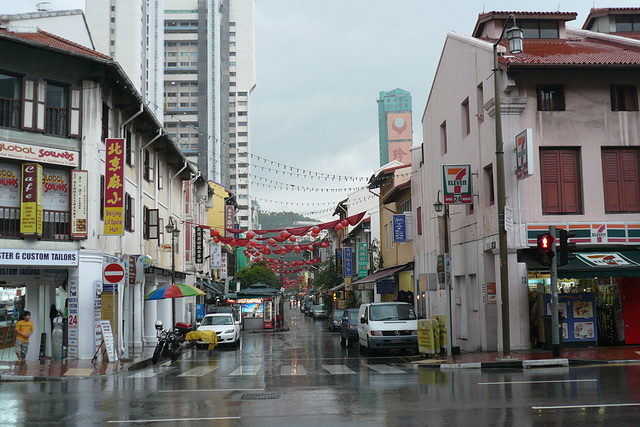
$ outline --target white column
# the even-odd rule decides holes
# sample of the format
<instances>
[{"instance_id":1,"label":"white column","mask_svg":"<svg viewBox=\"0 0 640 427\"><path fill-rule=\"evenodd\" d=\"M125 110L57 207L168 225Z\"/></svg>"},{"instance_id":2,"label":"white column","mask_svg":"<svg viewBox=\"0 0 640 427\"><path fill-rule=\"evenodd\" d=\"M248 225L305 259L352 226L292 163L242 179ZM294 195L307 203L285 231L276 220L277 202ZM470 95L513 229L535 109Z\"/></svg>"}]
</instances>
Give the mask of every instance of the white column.
<instances>
[{"instance_id":1,"label":"white column","mask_svg":"<svg viewBox=\"0 0 640 427\"><path fill-rule=\"evenodd\" d=\"M78 287L78 359L91 359L95 352L94 304L96 296L95 281L102 281L102 273L103 253L98 251L80 250L78 267L74 269L69 269L69 280L77 279Z\"/></svg>"}]
</instances>

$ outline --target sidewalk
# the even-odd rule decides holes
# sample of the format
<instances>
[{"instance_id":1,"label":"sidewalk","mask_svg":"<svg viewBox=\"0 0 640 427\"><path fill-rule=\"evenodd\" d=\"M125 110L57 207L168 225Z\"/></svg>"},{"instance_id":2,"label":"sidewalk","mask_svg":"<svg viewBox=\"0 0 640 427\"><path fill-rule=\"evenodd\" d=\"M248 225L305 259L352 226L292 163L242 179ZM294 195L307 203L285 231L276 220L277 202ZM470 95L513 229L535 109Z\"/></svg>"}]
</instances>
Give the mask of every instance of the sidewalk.
<instances>
[{"instance_id":1,"label":"sidewalk","mask_svg":"<svg viewBox=\"0 0 640 427\"><path fill-rule=\"evenodd\" d=\"M512 350L510 359L503 359L500 353L495 352L481 353L465 353L450 357L422 359L413 363L420 367L438 367L442 369L523 368L530 368L540 366L571 366L605 364L622 363L640 363L640 345L628 345L630 346L568 348L560 351L560 356L554 359L552 351L540 349L522 350Z\"/></svg>"},{"instance_id":2,"label":"sidewalk","mask_svg":"<svg viewBox=\"0 0 640 427\"><path fill-rule=\"evenodd\" d=\"M511 368L515 369L556 366L573 366L622 363L640 363L640 345L629 346L574 348L560 350L560 357L554 358L551 351L538 349L519 351L511 350L511 358L507 360L501 358L499 353L465 353L451 357L433 358L424 358L412 362L418 367L438 368L442 370L459 369ZM132 358L113 363L104 361L94 363L90 360L51 360L29 361L21 365L11 362L0 361L0 382L11 381L57 381L112 374L119 371L140 369L151 365L151 357L156 343L143 348L136 348Z\"/></svg>"}]
</instances>

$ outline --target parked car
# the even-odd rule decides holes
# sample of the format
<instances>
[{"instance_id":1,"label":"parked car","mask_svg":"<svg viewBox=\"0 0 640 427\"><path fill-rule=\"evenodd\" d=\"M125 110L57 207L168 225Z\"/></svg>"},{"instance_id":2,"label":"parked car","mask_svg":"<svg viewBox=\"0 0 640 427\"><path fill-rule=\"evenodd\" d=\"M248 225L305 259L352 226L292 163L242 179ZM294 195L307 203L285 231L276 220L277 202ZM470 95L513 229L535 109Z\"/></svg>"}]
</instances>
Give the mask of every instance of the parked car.
<instances>
[{"instance_id":1,"label":"parked car","mask_svg":"<svg viewBox=\"0 0 640 427\"><path fill-rule=\"evenodd\" d=\"M241 332L240 322L235 319L233 313L213 313L205 315L197 329L198 331L202 331L206 330L215 331L217 336L218 344L223 344L227 343L232 344L239 345L240 341L240 330ZM198 346L199 345L209 344L203 341L197 341Z\"/></svg>"},{"instance_id":2,"label":"parked car","mask_svg":"<svg viewBox=\"0 0 640 427\"><path fill-rule=\"evenodd\" d=\"M348 309L344 310L341 318L340 335L340 343L341 347L351 347L358 339L358 329L359 309L355 308L356 309Z\"/></svg>"},{"instance_id":3,"label":"parked car","mask_svg":"<svg viewBox=\"0 0 640 427\"><path fill-rule=\"evenodd\" d=\"M335 331L335 330L339 331L341 326L342 318L342 317L344 310L342 309L335 309L328 317L327 326L329 331Z\"/></svg>"},{"instance_id":4,"label":"parked car","mask_svg":"<svg viewBox=\"0 0 640 427\"><path fill-rule=\"evenodd\" d=\"M418 351L417 328L417 317L412 306L405 302L387 302L383 303L366 303L361 305L359 309L358 338L360 351L367 350L370 354L379 349L412 349L417 355Z\"/></svg>"},{"instance_id":5,"label":"parked car","mask_svg":"<svg viewBox=\"0 0 640 427\"><path fill-rule=\"evenodd\" d=\"M325 318L327 317L329 313L329 309L327 306L319 304L315 304L311 306L310 313L312 317L317 318Z\"/></svg>"},{"instance_id":6,"label":"parked car","mask_svg":"<svg viewBox=\"0 0 640 427\"><path fill-rule=\"evenodd\" d=\"M302 307L301 306L301 311L306 315L310 315L310 310L313 303L311 300L307 300L309 301L304 301Z\"/></svg>"}]
</instances>

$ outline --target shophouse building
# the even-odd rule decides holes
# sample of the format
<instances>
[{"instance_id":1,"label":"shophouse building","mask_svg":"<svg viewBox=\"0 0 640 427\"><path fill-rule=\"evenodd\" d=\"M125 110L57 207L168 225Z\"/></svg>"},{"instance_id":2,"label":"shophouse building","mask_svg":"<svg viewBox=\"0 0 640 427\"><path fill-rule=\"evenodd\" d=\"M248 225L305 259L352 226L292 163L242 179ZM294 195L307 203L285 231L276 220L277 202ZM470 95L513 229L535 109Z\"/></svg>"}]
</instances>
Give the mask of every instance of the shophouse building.
<instances>
[{"instance_id":1,"label":"shophouse building","mask_svg":"<svg viewBox=\"0 0 640 427\"><path fill-rule=\"evenodd\" d=\"M503 349L501 304L508 304L511 349L531 348L530 309L537 300L534 324L541 326L541 317L549 314L549 268L518 257L518 252L536 246L538 236L552 226L575 234L576 258L557 270L564 345L636 343L640 326L633 315L640 300L633 294L640 276L640 258L636 247L640 239L640 184L639 180L640 116L638 109L640 42L631 38L566 27L576 18L576 13L550 12L513 12L518 27L524 30L523 53L511 54L504 39L498 47L498 70L494 70L492 48L500 36L510 12L481 13L471 36L448 33L422 119L424 144L413 152L413 211L423 229L415 246L416 277L425 276L416 289L427 296L423 301L427 315L445 311L437 264L438 256L444 253L443 239L447 241L451 267L442 275L450 277L453 343L466 351L493 351ZM495 92L500 93L504 160L506 211L497 212L496 187L498 179L496 161ZM509 300L501 300L498 215L505 213ZM467 203L447 205L446 227L439 227L434 204L448 194L451 202L458 202L462 178L447 176L464 171L471 187ZM499 87L493 85L493 72L499 72Z\"/></svg>"},{"instance_id":2,"label":"shophouse building","mask_svg":"<svg viewBox=\"0 0 640 427\"><path fill-rule=\"evenodd\" d=\"M109 321L113 330L116 355L125 357L136 347L156 341L154 323L159 319L167 326L176 321L192 321L194 297L172 301L144 301L145 296L158 287L170 284L173 271L178 282L195 284L195 272L207 273L207 245L187 251L185 244L189 239L198 239L198 225L206 222L205 212L209 202L209 186L164 130L120 65L108 56L39 29L22 29L19 33L0 28L0 51L4 52L0 72L0 289L2 297L0 358L15 358L9 339L18 314L25 309L31 312L35 329L27 359L36 360L40 357L92 358L101 342L100 321ZM57 310L62 311L66 337L64 352L51 353L52 322ZM165 228L170 219L182 233L168 235ZM118 265L112 270L104 268L110 264Z\"/></svg>"}]
</instances>

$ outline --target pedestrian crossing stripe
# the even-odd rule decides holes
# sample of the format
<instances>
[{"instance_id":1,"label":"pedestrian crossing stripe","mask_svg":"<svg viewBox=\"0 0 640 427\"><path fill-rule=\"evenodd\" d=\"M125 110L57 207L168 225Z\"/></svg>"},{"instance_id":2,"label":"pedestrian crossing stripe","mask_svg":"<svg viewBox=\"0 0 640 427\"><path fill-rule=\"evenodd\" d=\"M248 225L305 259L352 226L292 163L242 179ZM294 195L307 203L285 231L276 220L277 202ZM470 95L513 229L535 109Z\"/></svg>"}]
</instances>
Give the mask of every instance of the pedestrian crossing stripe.
<instances>
[{"instance_id":1,"label":"pedestrian crossing stripe","mask_svg":"<svg viewBox=\"0 0 640 427\"><path fill-rule=\"evenodd\" d=\"M346 366L342 365L322 365L323 369L327 370L330 374L334 375L351 374L355 374L357 373Z\"/></svg>"},{"instance_id":2,"label":"pedestrian crossing stripe","mask_svg":"<svg viewBox=\"0 0 640 427\"><path fill-rule=\"evenodd\" d=\"M212 367L210 366L205 366L201 367L197 367L190 370L179 375L177 376L182 377L198 377L203 376L217 369L217 366Z\"/></svg>"},{"instance_id":3,"label":"pedestrian crossing stripe","mask_svg":"<svg viewBox=\"0 0 640 427\"><path fill-rule=\"evenodd\" d=\"M370 369L382 374L403 374L406 372L399 369L389 365L379 364L368 364L364 366L366 366Z\"/></svg>"},{"instance_id":4,"label":"pedestrian crossing stripe","mask_svg":"<svg viewBox=\"0 0 640 427\"><path fill-rule=\"evenodd\" d=\"M127 378L151 378L157 376L166 372L172 369L171 367L152 367L135 373L131 375L127 376Z\"/></svg>"},{"instance_id":5,"label":"pedestrian crossing stripe","mask_svg":"<svg viewBox=\"0 0 640 427\"><path fill-rule=\"evenodd\" d=\"M252 366L241 366L229 374L231 376L254 376L257 374L261 367L261 365L256 365Z\"/></svg>"}]
</instances>

